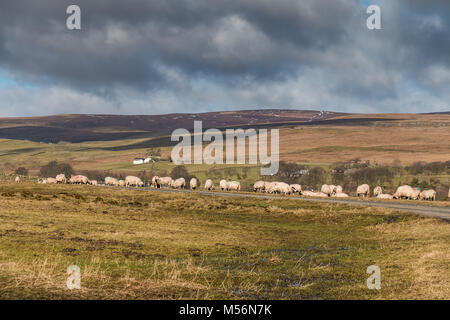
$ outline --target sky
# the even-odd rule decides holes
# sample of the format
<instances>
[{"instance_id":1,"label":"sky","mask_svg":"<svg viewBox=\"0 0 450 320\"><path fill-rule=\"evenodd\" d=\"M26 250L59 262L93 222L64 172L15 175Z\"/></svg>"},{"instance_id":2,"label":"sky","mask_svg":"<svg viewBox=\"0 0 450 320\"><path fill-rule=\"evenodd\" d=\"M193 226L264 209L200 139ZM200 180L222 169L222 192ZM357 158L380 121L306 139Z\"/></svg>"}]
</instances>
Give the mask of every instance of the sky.
<instances>
[{"instance_id":1,"label":"sky","mask_svg":"<svg viewBox=\"0 0 450 320\"><path fill-rule=\"evenodd\" d=\"M131 0L124 1L102 0L16 0L0 2L0 117L29 116L74 113L105 114L158 114L178 112L189 113L246 109L308 109L363 113L439 112L450 111L450 1L446 0L194 0ZM68 30L66 26L66 9L71 3L81 7L81 30ZM366 7L371 4L381 7L382 25L381 30L368 30Z\"/></svg>"}]
</instances>

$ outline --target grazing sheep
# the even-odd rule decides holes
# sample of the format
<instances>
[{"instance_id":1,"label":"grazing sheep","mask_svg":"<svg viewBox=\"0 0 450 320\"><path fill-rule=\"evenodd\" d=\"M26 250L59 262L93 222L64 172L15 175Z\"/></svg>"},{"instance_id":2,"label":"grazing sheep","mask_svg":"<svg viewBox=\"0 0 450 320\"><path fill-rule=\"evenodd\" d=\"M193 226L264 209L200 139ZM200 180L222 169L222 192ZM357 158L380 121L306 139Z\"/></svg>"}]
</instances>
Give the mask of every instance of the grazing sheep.
<instances>
[{"instance_id":1,"label":"grazing sheep","mask_svg":"<svg viewBox=\"0 0 450 320\"><path fill-rule=\"evenodd\" d=\"M302 194L303 196L307 196L311 197L315 196L316 193L312 191L306 190L307 191L303 191Z\"/></svg>"},{"instance_id":2,"label":"grazing sheep","mask_svg":"<svg viewBox=\"0 0 450 320\"><path fill-rule=\"evenodd\" d=\"M411 187L407 185L402 185L404 186L399 186L393 196L394 199L406 199L408 198L408 194L412 191L412 187Z\"/></svg>"},{"instance_id":3,"label":"grazing sheep","mask_svg":"<svg viewBox=\"0 0 450 320\"><path fill-rule=\"evenodd\" d=\"M302 189L301 185L297 184L291 184L290 186L292 190L292 193L295 193L293 194L298 193L300 196L302 193Z\"/></svg>"},{"instance_id":4,"label":"grazing sheep","mask_svg":"<svg viewBox=\"0 0 450 320\"><path fill-rule=\"evenodd\" d=\"M184 178L179 178L175 180L172 183L171 187L175 189L184 189L186 186L186 182Z\"/></svg>"},{"instance_id":5,"label":"grazing sheep","mask_svg":"<svg viewBox=\"0 0 450 320\"><path fill-rule=\"evenodd\" d=\"M341 198L345 198L349 197L348 194L340 192L338 193L337 191L336 193L332 195L332 197Z\"/></svg>"},{"instance_id":6,"label":"grazing sheep","mask_svg":"<svg viewBox=\"0 0 450 320\"><path fill-rule=\"evenodd\" d=\"M139 187L143 187L143 185L144 185L142 181L139 177L133 176L127 176L125 179L125 183L126 187L131 186Z\"/></svg>"},{"instance_id":7,"label":"grazing sheep","mask_svg":"<svg viewBox=\"0 0 450 320\"><path fill-rule=\"evenodd\" d=\"M54 178L50 177L46 179L46 183L49 184L57 184L57 180Z\"/></svg>"},{"instance_id":8,"label":"grazing sheep","mask_svg":"<svg viewBox=\"0 0 450 320\"><path fill-rule=\"evenodd\" d=\"M283 195L288 195L292 193L292 189L290 185L286 183L282 182L280 182L278 188L280 193L285 194Z\"/></svg>"},{"instance_id":9,"label":"grazing sheep","mask_svg":"<svg viewBox=\"0 0 450 320\"><path fill-rule=\"evenodd\" d=\"M370 195L370 189L369 185L365 184L364 184L357 187L357 191L356 192L358 197L363 196L363 198L371 196Z\"/></svg>"},{"instance_id":10,"label":"grazing sheep","mask_svg":"<svg viewBox=\"0 0 450 320\"><path fill-rule=\"evenodd\" d=\"M279 193L280 191L279 186L279 182L269 182L265 187L265 192L271 194L275 193Z\"/></svg>"},{"instance_id":11,"label":"grazing sheep","mask_svg":"<svg viewBox=\"0 0 450 320\"><path fill-rule=\"evenodd\" d=\"M331 194L336 193L336 186L334 185L329 185L330 189L331 187L332 192L333 193Z\"/></svg>"},{"instance_id":12,"label":"grazing sheep","mask_svg":"<svg viewBox=\"0 0 450 320\"><path fill-rule=\"evenodd\" d=\"M90 181L86 176L82 175L77 175L76 178L76 180L80 181L81 184L89 184L90 182Z\"/></svg>"},{"instance_id":13,"label":"grazing sheep","mask_svg":"<svg viewBox=\"0 0 450 320\"><path fill-rule=\"evenodd\" d=\"M416 200L419 198L420 192L419 190L408 185L405 185L398 187L396 192L394 193L393 197L396 199L405 199Z\"/></svg>"},{"instance_id":14,"label":"grazing sheep","mask_svg":"<svg viewBox=\"0 0 450 320\"><path fill-rule=\"evenodd\" d=\"M343 187L339 185L337 186L336 186L335 191L336 195L338 193L343 193Z\"/></svg>"},{"instance_id":15,"label":"grazing sheep","mask_svg":"<svg viewBox=\"0 0 450 320\"><path fill-rule=\"evenodd\" d=\"M210 190L214 190L214 185L212 180L211 179L207 179L209 180L206 180L205 184L204 189Z\"/></svg>"},{"instance_id":16,"label":"grazing sheep","mask_svg":"<svg viewBox=\"0 0 450 320\"><path fill-rule=\"evenodd\" d=\"M94 186L97 186L98 184L97 180L90 180L90 184Z\"/></svg>"},{"instance_id":17,"label":"grazing sheep","mask_svg":"<svg viewBox=\"0 0 450 320\"><path fill-rule=\"evenodd\" d=\"M161 177L159 180L160 187L161 186L170 187L173 181L174 180L170 177Z\"/></svg>"},{"instance_id":18,"label":"grazing sheep","mask_svg":"<svg viewBox=\"0 0 450 320\"><path fill-rule=\"evenodd\" d=\"M16 176L15 179L15 183L20 183L21 180L19 176Z\"/></svg>"},{"instance_id":19,"label":"grazing sheep","mask_svg":"<svg viewBox=\"0 0 450 320\"><path fill-rule=\"evenodd\" d=\"M322 192L305 191L303 191L302 195L312 197L328 197L328 195Z\"/></svg>"},{"instance_id":20,"label":"grazing sheep","mask_svg":"<svg viewBox=\"0 0 450 320\"><path fill-rule=\"evenodd\" d=\"M409 196L409 199L414 200L419 200L420 196L420 191L421 193L420 189L416 188L412 188L412 191Z\"/></svg>"},{"instance_id":21,"label":"grazing sheep","mask_svg":"<svg viewBox=\"0 0 450 320\"><path fill-rule=\"evenodd\" d=\"M254 192L264 192L265 190L265 182L263 181L257 181L256 183L255 181L253 188Z\"/></svg>"},{"instance_id":22,"label":"grazing sheep","mask_svg":"<svg viewBox=\"0 0 450 320\"><path fill-rule=\"evenodd\" d=\"M318 197L328 197L328 194L326 194L322 192L319 192L315 193L315 196Z\"/></svg>"},{"instance_id":23,"label":"grazing sheep","mask_svg":"<svg viewBox=\"0 0 450 320\"><path fill-rule=\"evenodd\" d=\"M152 187L156 188L160 188L161 186L160 181L160 177L158 176L154 176L152 179L152 184L151 182Z\"/></svg>"},{"instance_id":24,"label":"grazing sheep","mask_svg":"<svg viewBox=\"0 0 450 320\"><path fill-rule=\"evenodd\" d=\"M122 179L118 181L118 186L123 187L127 186L126 185L125 180L122 180Z\"/></svg>"},{"instance_id":25,"label":"grazing sheep","mask_svg":"<svg viewBox=\"0 0 450 320\"><path fill-rule=\"evenodd\" d=\"M87 184L89 183L89 179L86 176L82 175L71 175L69 182L73 184Z\"/></svg>"},{"instance_id":26,"label":"grazing sheep","mask_svg":"<svg viewBox=\"0 0 450 320\"><path fill-rule=\"evenodd\" d=\"M450 200L450 190L449 188L448 197Z\"/></svg>"},{"instance_id":27,"label":"grazing sheep","mask_svg":"<svg viewBox=\"0 0 450 320\"><path fill-rule=\"evenodd\" d=\"M197 189L198 185L198 180L195 178L191 178L189 185L191 190L193 190Z\"/></svg>"},{"instance_id":28,"label":"grazing sheep","mask_svg":"<svg viewBox=\"0 0 450 320\"><path fill-rule=\"evenodd\" d=\"M235 181L229 181L231 182L227 182L227 190L236 191L240 191L241 188L240 183L241 182Z\"/></svg>"},{"instance_id":29,"label":"grazing sheep","mask_svg":"<svg viewBox=\"0 0 450 320\"><path fill-rule=\"evenodd\" d=\"M420 200L427 200L436 201L436 191L431 189L432 190L425 190L421 192L419 196Z\"/></svg>"},{"instance_id":30,"label":"grazing sheep","mask_svg":"<svg viewBox=\"0 0 450 320\"><path fill-rule=\"evenodd\" d=\"M376 187L375 187L373 191L373 195L376 197L381 194L383 193L382 187L378 186Z\"/></svg>"},{"instance_id":31,"label":"grazing sheep","mask_svg":"<svg viewBox=\"0 0 450 320\"><path fill-rule=\"evenodd\" d=\"M379 199L384 199L389 200L393 199L393 196L389 194L381 194L383 193L379 194L375 197Z\"/></svg>"},{"instance_id":32,"label":"grazing sheep","mask_svg":"<svg viewBox=\"0 0 450 320\"><path fill-rule=\"evenodd\" d=\"M225 180L221 180L219 184L222 191L227 191L228 189L228 182Z\"/></svg>"},{"instance_id":33,"label":"grazing sheep","mask_svg":"<svg viewBox=\"0 0 450 320\"><path fill-rule=\"evenodd\" d=\"M327 194L329 196L330 196L335 193L335 186L331 185L324 184L321 188L321 192Z\"/></svg>"},{"instance_id":34,"label":"grazing sheep","mask_svg":"<svg viewBox=\"0 0 450 320\"><path fill-rule=\"evenodd\" d=\"M119 186L119 183L118 179L111 177L105 177L105 185L115 186Z\"/></svg>"},{"instance_id":35,"label":"grazing sheep","mask_svg":"<svg viewBox=\"0 0 450 320\"><path fill-rule=\"evenodd\" d=\"M67 182L67 180L65 174L58 174L56 177L57 183L66 184Z\"/></svg>"}]
</instances>

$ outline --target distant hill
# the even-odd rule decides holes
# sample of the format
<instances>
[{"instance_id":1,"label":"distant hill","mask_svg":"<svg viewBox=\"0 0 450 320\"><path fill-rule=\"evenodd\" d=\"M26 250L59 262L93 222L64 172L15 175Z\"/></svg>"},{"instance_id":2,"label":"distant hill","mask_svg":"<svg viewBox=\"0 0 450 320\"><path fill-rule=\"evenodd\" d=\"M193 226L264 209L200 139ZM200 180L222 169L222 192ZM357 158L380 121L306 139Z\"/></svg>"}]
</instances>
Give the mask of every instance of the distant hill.
<instances>
[{"instance_id":1,"label":"distant hill","mask_svg":"<svg viewBox=\"0 0 450 320\"><path fill-rule=\"evenodd\" d=\"M325 111L302 110L265 109L263 110L251 110L199 113L179 113L160 115L113 115L75 114L38 117L0 118L0 138L10 139L27 140L38 142L55 143L62 141L77 143L87 141L108 141L135 138L152 138L169 134L175 129L180 128L192 129L195 120L202 120L204 129L211 128L229 128L238 127L247 128L274 127L300 125L304 126L341 125L366 125L376 122L383 122L397 120L414 120L420 121L428 115L410 114L354 114ZM440 115L435 113L435 117Z\"/></svg>"},{"instance_id":2,"label":"distant hill","mask_svg":"<svg viewBox=\"0 0 450 320\"><path fill-rule=\"evenodd\" d=\"M219 128L243 126L279 125L284 124L314 122L323 121L345 115L344 113L328 112L308 110L303 111L291 110L248 110L244 111L216 112L194 114L181 114L181 113L161 115L60 115L40 117L0 118L0 138L28 140L40 142L51 142L56 143L60 141L75 142L115 140L129 138L148 137L171 132L175 129L180 128L193 129L194 120L202 120L204 128Z\"/></svg>"}]
</instances>

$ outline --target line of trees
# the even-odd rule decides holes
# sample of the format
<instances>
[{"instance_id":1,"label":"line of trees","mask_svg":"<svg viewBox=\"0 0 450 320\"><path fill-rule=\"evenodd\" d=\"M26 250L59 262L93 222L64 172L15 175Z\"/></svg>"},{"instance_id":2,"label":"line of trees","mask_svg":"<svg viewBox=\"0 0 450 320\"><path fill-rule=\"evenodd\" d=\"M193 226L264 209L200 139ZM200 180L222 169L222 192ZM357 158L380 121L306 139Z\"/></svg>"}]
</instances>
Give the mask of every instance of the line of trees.
<instances>
[{"instance_id":1,"label":"line of trees","mask_svg":"<svg viewBox=\"0 0 450 320\"><path fill-rule=\"evenodd\" d=\"M400 167L396 165L389 166L373 165L368 161L361 162L358 158L350 161L336 164L327 170L321 167L313 167L286 162L280 162L279 171L276 175L268 180L273 180L282 181L288 183L298 183L307 188L318 189L324 184L331 184L344 186L344 190L353 190L359 185L366 183L372 186L381 186L386 189L395 190L400 184L406 184L423 189L448 190L448 185L442 183L438 178L434 177L427 178L420 180L418 177L408 178L408 175L445 174L450 174L450 161L426 163L418 162L406 167Z\"/></svg>"},{"instance_id":2,"label":"line of trees","mask_svg":"<svg viewBox=\"0 0 450 320\"><path fill-rule=\"evenodd\" d=\"M69 179L71 175L75 173L71 165L67 163L60 163L56 161L50 161L49 163L41 167L40 171L39 173L41 177L54 177L59 174L64 174Z\"/></svg>"}]
</instances>

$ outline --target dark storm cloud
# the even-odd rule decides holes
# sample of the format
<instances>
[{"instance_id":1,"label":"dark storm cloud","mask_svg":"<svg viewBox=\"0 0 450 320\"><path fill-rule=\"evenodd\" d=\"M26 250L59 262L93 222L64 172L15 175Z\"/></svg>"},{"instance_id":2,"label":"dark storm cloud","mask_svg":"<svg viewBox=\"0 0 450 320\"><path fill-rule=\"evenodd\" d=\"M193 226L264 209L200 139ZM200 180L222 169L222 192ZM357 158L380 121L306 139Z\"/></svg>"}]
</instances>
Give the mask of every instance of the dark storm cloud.
<instances>
[{"instance_id":1,"label":"dark storm cloud","mask_svg":"<svg viewBox=\"0 0 450 320\"><path fill-rule=\"evenodd\" d=\"M360 0L229 0L225 1L195 0L167 1L50 0L30 1L18 0L0 2L0 68L18 80L53 89L54 104L66 101L61 95L83 95L82 100L103 111L123 112L123 104L129 105L127 112L143 112L145 103L164 105L168 111L184 111L182 105L195 106L201 110L219 109L231 104L242 106L262 104L268 107L294 107L314 104L351 111L399 111L402 105L417 107L403 111L415 111L429 103L436 109L438 104L444 106L449 96L447 90L450 80L450 1L401 0L397 1L379 0L383 17L383 30L370 31L365 26L367 16ZM68 31L65 27L66 7L77 3L82 9L82 31ZM19 105L12 96L7 98Z\"/></svg>"},{"instance_id":2,"label":"dark storm cloud","mask_svg":"<svg viewBox=\"0 0 450 320\"><path fill-rule=\"evenodd\" d=\"M308 62L299 49L326 48L346 36L344 24L352 15L351 1L296 1L288 0L276 1L173 1L77 1L82 9L82 32L73 32L65 29L65 8L72 2L42 0L1 3L2 42L1 59L3 67L34 76L45 77L59 81L67 81L81 86L119 84L145 87L149 85L164 84L158 65L164 64L191 73L200 73L219 78L230 76L264 76L268 77L295 70L292 66Z\"/></svg>"}]
</instances>

